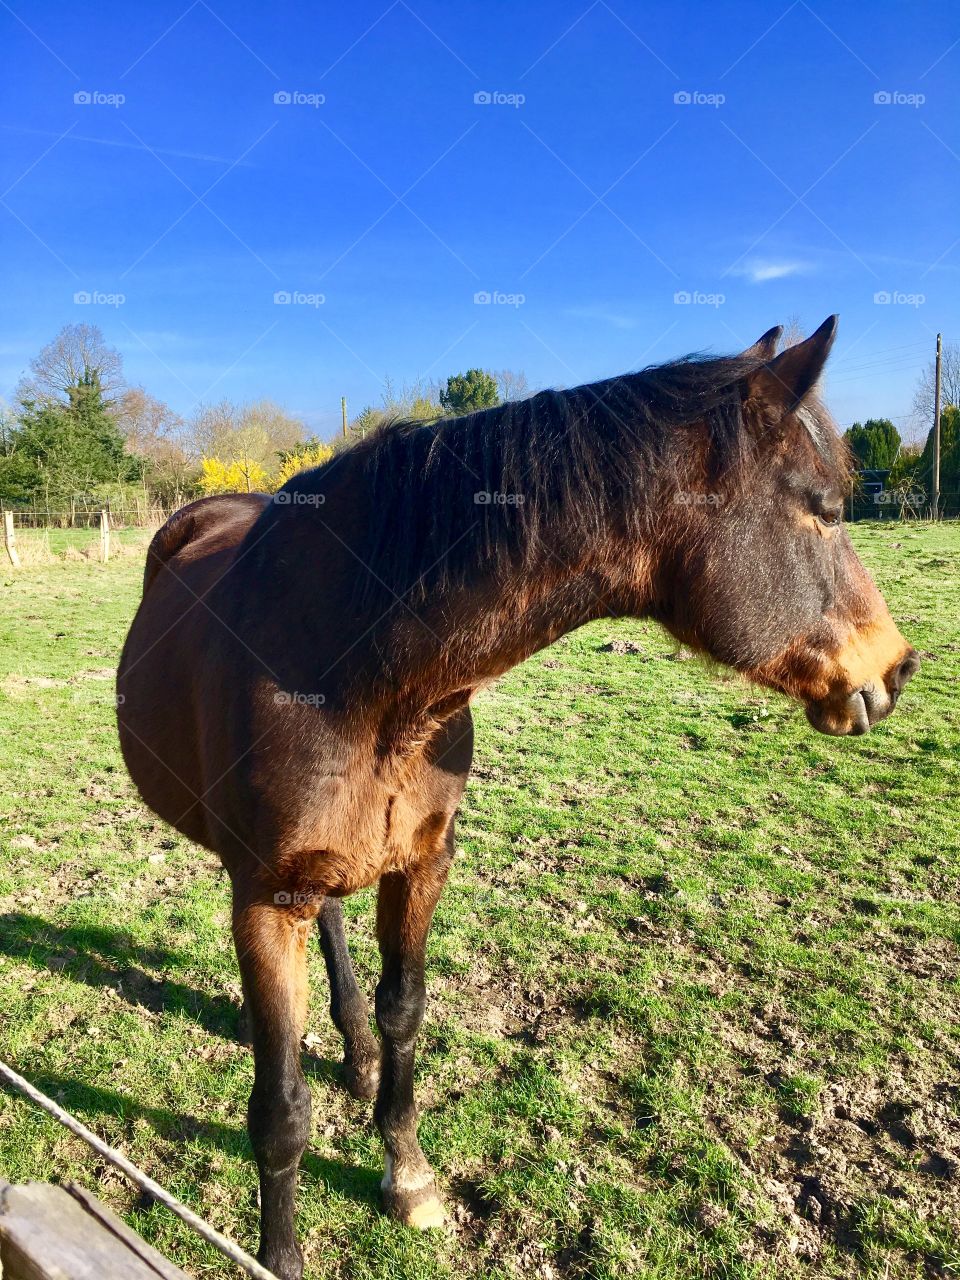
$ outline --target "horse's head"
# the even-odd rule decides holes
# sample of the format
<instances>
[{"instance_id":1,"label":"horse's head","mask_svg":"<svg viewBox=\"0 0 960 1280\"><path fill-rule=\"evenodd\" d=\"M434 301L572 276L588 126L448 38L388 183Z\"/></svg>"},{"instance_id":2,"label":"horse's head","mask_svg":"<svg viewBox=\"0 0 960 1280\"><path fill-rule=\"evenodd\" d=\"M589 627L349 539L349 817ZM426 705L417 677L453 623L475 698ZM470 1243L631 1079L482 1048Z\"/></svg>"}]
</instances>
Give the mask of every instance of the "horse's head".
<instances>
[{"instance_id":1,"label":"horse's head","mask_svg":"<svg viewBox=\"0 0 960 1280\"><path fill-rule=\"evenodd\" d=\"M848 457L831 419L813 393L837 330L832 316L810 338L774 356L780 330L772 330L745 354L761 361L736 384L750 461L713 472L708 442L680 470L672 517L655 586L656 614L675 635L761 684L784 692L804 703L810 723L820 732L837 735L862 733L891 712L903 687L919 667L919 657L898 631L885 602L855 552L842 521Z\"/></svg>"}]
</instances>

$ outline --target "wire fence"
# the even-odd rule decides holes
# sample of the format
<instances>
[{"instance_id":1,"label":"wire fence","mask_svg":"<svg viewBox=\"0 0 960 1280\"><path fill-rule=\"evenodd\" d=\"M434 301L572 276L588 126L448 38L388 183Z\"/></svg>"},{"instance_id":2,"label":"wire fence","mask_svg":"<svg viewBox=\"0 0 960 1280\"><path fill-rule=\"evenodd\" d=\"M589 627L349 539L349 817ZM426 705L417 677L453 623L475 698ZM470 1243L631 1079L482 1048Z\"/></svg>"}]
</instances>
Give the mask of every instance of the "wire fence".
<instances>
[{"instance_id":1,"label":"wire fence","mask_svg":"<svg viewBox=\"0 0 960 1280\"><path fill-rule=\"evenodd\" d=\"M175 508L147 501L78 504L57 508L35 505L13 505L0 503L0 512L11 515L16 529L93 529L99 527L105 510L111 528L156 528L165 522Z\"/></svg>"},{"instance_id":2,"label":"wire fence","mask_svg":"<svg viewBox=\"0 0 960 1280\"><path fill-rule=\"evenodd\" d=\"M62 508L33 505L13 507L0 503L0 523L7 560L14 568L80 557L106 562L112 556L142 554L141 544L149 533L159 528L175 509L145 500L103 504L76 501ZM928 494L924 490L904 488L873 493L855 492L845 502L845 518L850 522L889 522L945 520L960 520L960 491L941 492L936 514Z\"/></svg>"},{"instance_id":3,"label":"wire fence","mask_svg":"<svg viewBox=\"0 0 960 1280\"><path fill-rule=\"evenodd\" d=\"M929 493L919 489L896 489L873 494L855 493L847 500L845 516L849 521L931 520L936 518ZM940 492L936 515L938 519L954 520L960 518L960 491Z\"/></svg>"}]
</instances>

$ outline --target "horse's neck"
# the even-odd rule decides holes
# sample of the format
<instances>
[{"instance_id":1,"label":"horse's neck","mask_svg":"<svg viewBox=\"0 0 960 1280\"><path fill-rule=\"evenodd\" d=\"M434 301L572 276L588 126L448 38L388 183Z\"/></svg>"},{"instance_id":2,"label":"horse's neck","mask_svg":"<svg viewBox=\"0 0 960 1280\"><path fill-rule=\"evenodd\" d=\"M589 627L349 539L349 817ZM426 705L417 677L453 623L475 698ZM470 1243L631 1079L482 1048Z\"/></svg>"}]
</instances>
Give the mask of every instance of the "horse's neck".
<instances>
[{"instance_id":1,"label":"horse's neck","mask_svg":"<svg viewBox=\"0 0 960 1280\"><path fill-rule=\"evenodd\" d=\"M462 690L474 690L501 675L566 634L592 620L643 612L642 593L635 588L636 567L609 557L593 556L587 548L572 565L548 550L535 563L504 574L478 573L477 579L451 589L441 608L424 612L416 649L407 648L410 674L432 702L453 698Z\"/></svg>"}]
</instances>

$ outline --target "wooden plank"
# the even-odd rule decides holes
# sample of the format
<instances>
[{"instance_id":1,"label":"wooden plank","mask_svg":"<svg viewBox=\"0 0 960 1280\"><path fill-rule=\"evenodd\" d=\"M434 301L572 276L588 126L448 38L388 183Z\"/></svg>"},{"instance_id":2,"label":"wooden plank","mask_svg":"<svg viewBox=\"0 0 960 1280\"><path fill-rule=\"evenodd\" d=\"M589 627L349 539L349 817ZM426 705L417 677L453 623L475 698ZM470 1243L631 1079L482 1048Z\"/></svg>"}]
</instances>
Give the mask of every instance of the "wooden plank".
<instances>
[{"instance_id":1,"label":"wooden plank","mask_svg":"<svg viewBox=\"0 0 960 1280\"><path fill-rule=\"evenodd\" d=\"M187 1280L184 1272L172 1265L85 1190L72 1185L70 1192L62 1187L38 1183L14 1185L0 1183L0 1264L4 1280Z\"/></svg>"}]
</instances>

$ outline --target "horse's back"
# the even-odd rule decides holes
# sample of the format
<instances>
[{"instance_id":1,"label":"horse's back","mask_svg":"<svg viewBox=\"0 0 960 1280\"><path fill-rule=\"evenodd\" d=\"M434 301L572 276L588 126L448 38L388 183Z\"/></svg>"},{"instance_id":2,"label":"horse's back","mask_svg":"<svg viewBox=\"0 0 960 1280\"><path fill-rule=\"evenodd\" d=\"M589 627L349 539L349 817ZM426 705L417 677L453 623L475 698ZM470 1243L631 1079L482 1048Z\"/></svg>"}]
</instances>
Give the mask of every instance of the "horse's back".
<instances>
[{"instance_id":1,"label":"horse's back","mask_svg":"<svg viewBox=\"0 0 960 1280\"><path fill-rule=\"evenodd\" d=\"M144 594L156 578L162 567L181 557L190 562L218 550L236 546L271 500L264 494L229 494L200 499L176 511L156 533L148 548L144 578Z\"/></svg>"}]
</instances>

